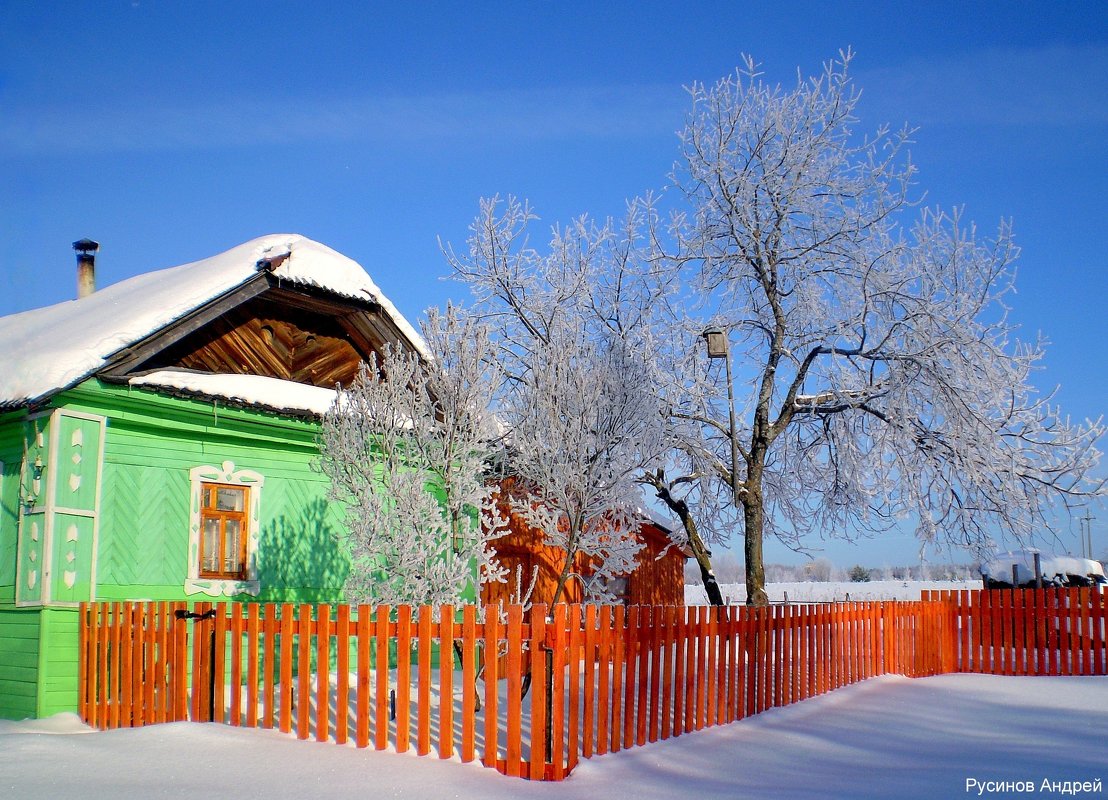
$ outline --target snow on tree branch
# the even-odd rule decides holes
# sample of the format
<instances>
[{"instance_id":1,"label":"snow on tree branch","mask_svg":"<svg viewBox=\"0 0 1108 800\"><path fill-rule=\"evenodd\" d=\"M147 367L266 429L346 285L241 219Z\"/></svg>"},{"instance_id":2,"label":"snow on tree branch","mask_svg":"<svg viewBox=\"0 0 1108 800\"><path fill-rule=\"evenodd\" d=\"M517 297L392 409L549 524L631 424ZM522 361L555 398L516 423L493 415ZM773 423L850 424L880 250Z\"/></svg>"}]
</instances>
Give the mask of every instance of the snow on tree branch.
<instances>
[{"instance_id":1,"label":"snow on tree branch","mask_svg":"<svg viewBox=\"0 0 1108 800\"><path fill-rule=\"evenodd\" d=\"M668 260L673 270L683 270L698 305L686 329L710 322L729 331L734 365L742 477L734 503L743 508L748 568L752 539L759 549L763 531L792 541L839 531L876 532L913 516L920 537L980 549L998 526L1020 539L1044 528L1049 505L1104 493L1104 482L1094 478L1102 424L1072 425L1031 384L1032 373L1043 356L1043 344L1020 342L1006 312L1018 252L1006 222L986 241L955 212L925 208L914 223L907 221L914 168L905 152L913 131L879 128L867 137L855 131L858 93L849 76L850 52L790 90L762 82L753 62L711 87L692 86L692 110L681 138L683 162L673 178L690 208L672 227ZM722 386L688 381L674 384L686 419L707 421L685 429L698 447L706 443L726 461L720 410Z\"/></svg>"},{"instance_id":2,"label":"snow on tree branch","mask_svg":"<svg viewBox=\"0 0 1108 800\"><path fill-rule=\"evenodd\" d=\"M850 75L851 51L788 88L763 80L753 59L711 86L694 83L671 192L632 200L622 223L581 218L553 230L549 244L535 247L527 236L535 212L516 199L484 201L465 255L445 250L456 274L473 288L476 311L497 330L497 346L518 406L547 421L530 426L525 412L512 419L536 464L578 459L575 449L596 431L568 429L564 398L540 397L540 390L574 386L559 370L604 355L609 342L648 366L645 379L664 423L655 431L666 457L642 461L638 477L679 517L703 571L710 572L706 542L724 542L735 527L742 533L750 603L765 602L762 542L767 534L798 550L812 537L874 535L911 519L923 544L940 541L979 551L1002 532L1024 541L1048 527L1050 509L1108 495L1098 471L1103 423L1072 424L1033 383L1045 343L1021 341L1008 315L1018 253L1007 221L988 239L956 211L916 207L910 127L859 132L856 113L860 94ZM728 360L708 360L700 336L710 325L727 333ZM562 506L568 516L585 501L567 481ZM554 497L561 492L549 469L535 478ZM610 495L613 509L627 496L621 488Z\"/></svg>"},{"instance_id":3,"label":"snow on tree branch","mask_svg":"<svg viewBox=\"0 0 1108 800\"><path fill-rule=\"evenodd\" d=\"M345 593L353 603L459 604L483 582L502 580L504 572L494 558L490 543L500 532L491 513L492 488L486 478L496 431L489 409L500 380L489 337L481 326L448 308L443 316L431 311L422 332L436 361L427 363L416 354L387 345L380 357L362 365L354 384L340 389L335 402L323 419L319 466L332 482L332 497L344 504L349 534L346 541L353 565Z\"/></svg>"},{"instance_id":4,"label":"snow on tree branch","mask_svg":"<svg viewBox=\"0 0 1108 800\"><path fill-rule=\"evenodd\" d=\"M569 580L580 580L591 597L604 597L607 578L632 571L637 550L638 510L642 505L637 476L664 450L660 433L662 417L642 343L635 338L641 326L625 323L620 314L631 306L620 297L629 289L621 284L621 271L632 258L626 243L609 223L597 224L584 216L563 228L555 228L543 253L531 248L526 231L534 216L528 207L511 198L504 204L496 198L483 202L464 257L445 249L458 277L470 284L476 299L472 312L495 330L499 358L508 378L498 406L510 455L510 469L526 492L515 499L514 508L530 525L542 531L546 543L566 552L553 601L560 600ZM590 563L587 575L576 571L582 557Z\"/></svg>"}]
</instances>

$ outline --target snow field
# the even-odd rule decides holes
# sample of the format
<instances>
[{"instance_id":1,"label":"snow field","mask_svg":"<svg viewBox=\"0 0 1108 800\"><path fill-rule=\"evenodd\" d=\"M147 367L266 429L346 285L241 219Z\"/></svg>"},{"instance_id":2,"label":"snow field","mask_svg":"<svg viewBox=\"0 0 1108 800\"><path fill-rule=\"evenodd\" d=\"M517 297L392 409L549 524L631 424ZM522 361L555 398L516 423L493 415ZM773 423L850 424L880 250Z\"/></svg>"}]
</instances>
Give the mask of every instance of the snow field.
<instances>
[{"instance_id":1,"label":"snow field","mask_svg":"<svg viewBox=\"0 0 1108 800\"><path fill-rule=\"evenodd\" d=\"M916 581L890 580L886 581L852 582L845 581L772 583L765 586L771 603L782 603L787 598L790 603L896 600L919 600L922 590L973 590L982 588L981 580L965 581ZM734 584L721 584L720 588L726 603L741 604L746 602L746 584ZM702 585L687 585L685 589L685 600L688 605L707 605L707 598Z\"/></svg>"},{"instance_id":2,"label":"snow field","mask_svg":"<svg viewBox=\"0 0 1108 800\"><path fill-rule=\"evenodd\" d=\"M967 797L967 780L1042 781L1097 780L1105 775L1104 743L1108 735L1108 678L1047 678L956 674L919 679L883 676L734 724L586 761L563 783L543 784L507 778L482 767L296 740L290 735L211 724L178 723L79 736L63 734L87 732L73 714L47 721L0 722L0 796L29 800L77 797L89 800L146 800L150 798L193 798L226 791L238 800L333 799L357 796L491 800L532 797L591 800L617 793L641 800L672 800L676 797L788 799L921 800ZM987 793L987 797L1051 797L1050 791L1030 794Z\"/></svg>"}]
</instances>

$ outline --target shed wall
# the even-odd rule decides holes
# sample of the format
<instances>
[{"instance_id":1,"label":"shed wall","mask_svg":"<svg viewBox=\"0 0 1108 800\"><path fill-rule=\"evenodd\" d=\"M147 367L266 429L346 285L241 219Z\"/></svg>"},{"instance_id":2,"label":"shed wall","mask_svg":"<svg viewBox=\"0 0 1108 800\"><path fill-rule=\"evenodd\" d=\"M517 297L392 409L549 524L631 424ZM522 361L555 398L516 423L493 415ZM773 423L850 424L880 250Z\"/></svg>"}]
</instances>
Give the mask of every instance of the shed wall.
<instances>
[{"instance_id":1,"label":"shed wall","mask_svg":"<svg viewBox=\"0 0 1108 800\"><path fill-rule=\"evenodd\" d=\"M549 604L553 599L558 577L565 563L565 550L545 544L542 532L529 526L520 515L512 512L504 496L497 502L500 513L506 521L507 533L492 543L498 558L511 571L506 584L486 584L482 591L482 602L510 602L517 589L516 566L521 567L525 587L537 567L535 586L530 602ZM646 521L638 533L645 546L637 557L638 567L628 578L628 603L636 605L684 605L684 571L685 557L679 549L671 545L667 535L661 528ZM583 588L579 581L572 580L566 585L561 602L584 603ZM578 553L572 570L579 574L590 574L589 558ZM512 491L511 478L505 484L505 491Z\"/></svg>"}]
</instances>

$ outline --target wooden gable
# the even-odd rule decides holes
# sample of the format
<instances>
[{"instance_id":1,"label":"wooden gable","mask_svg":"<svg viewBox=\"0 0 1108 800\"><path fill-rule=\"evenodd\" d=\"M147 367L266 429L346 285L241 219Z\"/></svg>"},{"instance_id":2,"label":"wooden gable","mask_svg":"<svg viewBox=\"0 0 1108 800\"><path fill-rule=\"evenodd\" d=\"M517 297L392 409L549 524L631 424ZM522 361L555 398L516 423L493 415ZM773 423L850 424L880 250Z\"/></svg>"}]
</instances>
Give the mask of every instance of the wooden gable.
<instances>
[{"instance_id":1,"label":"wooden gable","mask_svg":"<svg viewBox=\"0 0 1108 800\"><path fill-rule=\"evenodd\" d=\"M219 299L119 354L102 374L110 379L124 379L130 375L164 369L181 369L220 374L258 375L326 388L352 383L360 365L390 341L411 345L377 304L284 287L262 274L230 295Z\"/></svg>"},{"instance_id":2,"label":"wooden gable","mask_svg":"<svg viewBox=\"0 0 1108 800\"><path fill-rule=\"evenodd\" d=\"M366 341L356 341L336 317L304 309L284 306L274 300L261 297L239 306L177 342L142 365L140 369L150 369L175 367L216 373L260 375L328 388L341 384L348 385L357 373L359 363L379 348Z\"/></svg>"}]
</instances>

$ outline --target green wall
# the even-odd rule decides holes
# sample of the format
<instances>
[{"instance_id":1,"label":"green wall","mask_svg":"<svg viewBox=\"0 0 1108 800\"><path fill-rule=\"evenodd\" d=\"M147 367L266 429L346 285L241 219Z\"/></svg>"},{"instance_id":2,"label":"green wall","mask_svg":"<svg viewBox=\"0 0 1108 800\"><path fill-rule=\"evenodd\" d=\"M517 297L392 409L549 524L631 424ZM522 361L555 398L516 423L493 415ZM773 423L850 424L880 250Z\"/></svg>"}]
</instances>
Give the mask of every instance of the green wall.
<instances>
[{"instance_id":1,"label":"green wall","mask_svg":"<svg viewBox=\"0 0 1108 800\"><path fill-rule=\"evenodd\" d=\"M41 613L37 610L0 609L0 718L19 719L37 716L38 702L37 694L38 688Z\"/></svg>"},{"instance_id":2,"label":"green wall","mask_svg":"<svg viewBox=\"0 0 1108 800\"><path fill-rule=\"evenodd\" d=\"M37 696L38 706L36 716L42 717L65 711L76 711L77 706L78 652L78 612L74 609L49 608L42 611L39 651L39 679Z\"/></svg>"},{"instance_id":3,"label":"green wall","mask_svg":"<svg viewBox=\"0 0 1108 800\"><path fill-rule=\"evenodd\" d=\"M0 688L0 718L17 719L48 716L59 712L76 710L78 630L76 610L48 608L38 609L0 610Z\"/></svg>"},{"instance_id":4,"label":"green wall","mask_svg":"<svg viewBox=\"0 0 1108 800\"><path fill-rule=\"evenodd\" d=\"M58 398L69 409L107 416L98 552L97 599L212 599L202 595L186 595L183 586L188 567L189 473L194 466L233 463L236 469L250 469L262 475L257 562L261 601L339 601L349 566L339 544L342 528L341 509L327 501L327 479L312 469L319 426L317 422L240 409L228 409L216 403L170 397L93 381Z\"/></svg>"},{"instance_id":5,"label":"green wall","mask_svg":"<svg viewBox=\"0 0 1108 800\"><path fill-rule=\"evenodd\" d=\"M107 419L101 443L97 424L62 416L56 465L45 463L43 482L55 479L59 498L65 493L66 505L92 515L99 490L94 583L91 574L92 517L56 514L54 564L90 564L73 586L62 586L57 568L50 591L51 601L108 600L232 600L187 592L191 470L197 466L232 464L262 475L256 561L259 595L237 595L238 600L339 602L349 565L339 541L343 531L341 508L327 500L327 479L312 469L319 426L315 420L281 417L260 411L227 408L218 403L169 396L91 380L54 398L51 407ZM20 474L25 438L46 419L31 423L24 411L0 416L0 594L0 717L42 716L76 708L77 656L77 613L71 608L14 607L18 555ZM68 558L64 533L75 530L75 543L91 549ZM19 599L33 603L40 593L23 588ZM40 551L22 567L40 566L44 557ZM41 503L30 519L44 521L47 515ZM102 445L102 474L90 469L99 459Z\"/></svg>"},{"instance_id":6,"label":"green wall","mask_svg":"<svg viewBox=\"0 0 1108 800\"><path fill-rule=\"evenodd\" d=\"M0 609L13 602L14 592L18 523L19 477L23 446L23 413L18 413L0 414L0 493Z\"/></svg>"}]
</instances>

